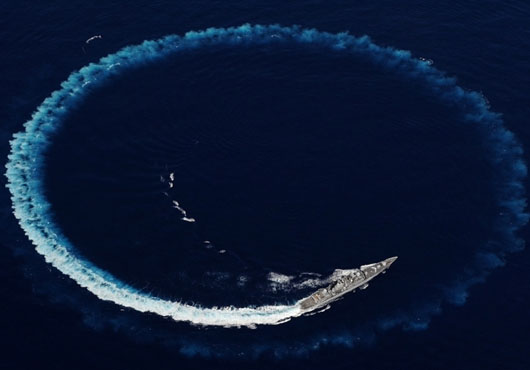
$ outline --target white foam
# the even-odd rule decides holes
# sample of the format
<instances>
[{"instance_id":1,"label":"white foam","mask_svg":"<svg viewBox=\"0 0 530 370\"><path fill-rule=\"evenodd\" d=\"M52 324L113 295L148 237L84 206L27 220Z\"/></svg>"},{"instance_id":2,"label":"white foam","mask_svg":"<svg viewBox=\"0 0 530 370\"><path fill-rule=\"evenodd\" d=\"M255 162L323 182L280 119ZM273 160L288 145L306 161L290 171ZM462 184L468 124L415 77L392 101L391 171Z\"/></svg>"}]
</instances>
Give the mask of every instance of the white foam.
<instances>
[{"instance_id":1,"label":"white foam","mask_svg":"<svg viewBox=\"0 0 530 370\"><path fill-rule=\"evenodd\" d=\"M88 44L93 41L97 39L102 39L102 35L96 35L94 36L93 36L86 40L85 43Z\"/></svg>"},{"instance_id":2,"label":"white foam","mask_svg":"<svg viewBox=\"0 0 530 370\"><path fill-rule=\"evenodd\" d=\"M288 284L293 278L293 276L284 275L279 273L274 272L270 272L267 276L268 280L274 283L279 284Z\"/></svg>"}]
</instances>

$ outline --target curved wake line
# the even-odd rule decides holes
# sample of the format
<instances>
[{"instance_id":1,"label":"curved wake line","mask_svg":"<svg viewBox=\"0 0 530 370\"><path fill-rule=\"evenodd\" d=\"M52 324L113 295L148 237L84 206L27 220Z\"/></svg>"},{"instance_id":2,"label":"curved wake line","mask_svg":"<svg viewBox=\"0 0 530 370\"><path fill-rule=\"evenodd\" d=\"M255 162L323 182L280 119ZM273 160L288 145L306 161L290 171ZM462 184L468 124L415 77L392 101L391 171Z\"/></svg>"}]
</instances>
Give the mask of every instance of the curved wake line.
<instances>
[{"instance_id":1,"label":"curved wake line","mask_svg":"<svg viewBox=\"0 0 530 370\"><path fill-rule=\"evenodd\" d=\"M14 213L25 233L48 262L99 298L143 312L149 312L201 325L240 326L252 327L261 324L279 324L302 314L298 304L255 307L241 307L207 308L159 298L140 291L126 284L84 259L52 220L51 207L44 195L43 174L45 165L44 154L50 144L53 133L59 129L68 111L82 102L89 92L128 70L186 50L193 50L218 45L238 47L244 46L294 43L304 45L315 45L325 50L340 52L363 58L382 68L418 82L446 104L459 110L467 122L477 124L483 133L486 146L490 149L489 158L497 173L497 202L501 211L496 224L501 243L491 244L479 251L477 261L490 261L473 264L473 273L460 281L458 287L451 287L446 298L458 303L455 293L465 292L469 286L495 266L491 261L501 259L505 252L521 249L521 242L514 234L528 220L522 180L526 175L526 167L521 158L522 150L511 132L504 128L499 114L491 112L485 99L479 93L466 91L457 85L454 78L449 78L426 62L413 58L409 52L376 45L367 36L355 37L345 33L333 34L295 27L248 25L232 28L211 28L203 31L189 32L182 36L172 35L153 41L146 41L139 45L126 47L72 73L60 88L43 101L29 121L24 124L25 131L14 134L6 166L7 186L11 193ZM403 320L396 319L401 325Z\"/></svg>"}]
</instances>

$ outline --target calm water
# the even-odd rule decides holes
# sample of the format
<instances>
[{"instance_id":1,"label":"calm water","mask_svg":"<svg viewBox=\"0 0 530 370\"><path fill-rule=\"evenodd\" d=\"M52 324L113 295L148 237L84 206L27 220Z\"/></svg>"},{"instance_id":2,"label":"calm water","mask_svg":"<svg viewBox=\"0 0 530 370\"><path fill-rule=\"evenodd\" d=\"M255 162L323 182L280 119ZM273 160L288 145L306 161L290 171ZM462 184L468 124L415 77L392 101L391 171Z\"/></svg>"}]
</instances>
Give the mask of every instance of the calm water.
<instances>
[{"instance_id":1,"label":"calm water","mask_svg":"<svg viewBox=\"0 0 530 370\"><path fill-rule=\"evenodd\" d=\"M506 255L506 265L490 274L486 283L472 287L468 300L454 285L470 276L469 264L482 246L504 244L495 227L498 218L496 172L487 160L488 148L476 128L465 123L457 112L410 80L339 52L328 52L317 46L207 47L131 71L94 92L70 113L46 155L45 188L55 220L83 256L130 285L154 295L207 306L288 304L312 291L295 283L399 254L399 263L368 289L337 302L328 311L280 325L247 329L199 328L100 301L52 268L36 253L12 215L8 191L0 192L3 228L0 264L3 281L1 366L7 368L134 368L300 366L342 368L458 368L525 369L529 364L524 352L529 344L528 252ZM132 43L190 30L254 23L298 24L326 31L370 35L377 44L410 50L414 56L431 59L437 68L458 77L460 87L482 92L526 148L530 140L526 120L530 63L530 7L523 2L459 2L449 6L431 2L231 2L106 2L100 5L59 1L47 3L5 1L0 31L4 43L2 65L1 154L6 159L10 135L20 130L32 111L74 70ZM272 278L276 273L294 277L291 284L278 285ZM104 37L85 45L85 40L98 33ZM182 210L196 222L182 221Z\"/></svg>"}]
</instances>

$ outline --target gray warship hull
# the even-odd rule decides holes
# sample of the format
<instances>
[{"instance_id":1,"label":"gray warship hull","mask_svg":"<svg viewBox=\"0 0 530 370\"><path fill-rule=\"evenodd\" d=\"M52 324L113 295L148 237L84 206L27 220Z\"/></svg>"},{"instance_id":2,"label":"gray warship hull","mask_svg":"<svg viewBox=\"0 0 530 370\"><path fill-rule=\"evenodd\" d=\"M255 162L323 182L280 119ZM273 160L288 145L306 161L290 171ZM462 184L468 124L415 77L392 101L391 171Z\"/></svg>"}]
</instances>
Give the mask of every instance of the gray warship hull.
<instances>
[{"instance_id":1,"label":"gray warship hull","mask_svg":"<svg viewBox=\"0 0 530 370\"><path fill-rule=\"evenodd\" d=\"M362 289L366 287L369 282L377 276L385 272L395 261L398 257L392 257L383 261L371 264L364 265L357 269L351 270L327 286L318 290L310 296L299 301L298 304L302 312L310 312L326 306L330 303L338 299L348 293L353 291L358 288Z\"/></svg>"}]
</instances>

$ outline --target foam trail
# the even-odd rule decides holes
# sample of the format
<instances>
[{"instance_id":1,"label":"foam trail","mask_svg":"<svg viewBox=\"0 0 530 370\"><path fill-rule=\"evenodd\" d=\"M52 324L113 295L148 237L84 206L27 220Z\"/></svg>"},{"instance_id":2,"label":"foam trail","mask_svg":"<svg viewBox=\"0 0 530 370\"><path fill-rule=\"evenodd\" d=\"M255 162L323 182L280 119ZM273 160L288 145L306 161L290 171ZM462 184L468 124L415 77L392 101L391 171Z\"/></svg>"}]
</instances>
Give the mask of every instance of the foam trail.
<instances>
[{"instance_id":1,"label":"foam trail","mask_svg":"<svg viewBox=\"0 0 530 370\"><path fill-rule=\"evenodd\" d=\"M489 150L489 159L496 170L497 203L502 213L496 222L496 231L503 243L483 248L489 253L501 257L507 252L521 248L521 243L514 233L528 221L522 180L526 175L526 167L521 158L522 150L511 132L504 128L500 116L490 111L484 98L478 93L466 91L457 85L454 80L423 61L413 58L409 52L376 45L367 36L355 37L345 33L333 34L294 27L248 25L232 28L211 28L203 31L189 32L183 36L171 35L155 41L148 41L136 46L129 46L84 67L70 75L60 88L45 99L25 125L25 130L14 135L7 165L7 186L11 192L14 213L25 233L48 262L99 298L127 307L201 325L246 326L251 327L261 324L278 324L301 314L297 304L254 307L240 307L208 308L162 299L140 291L122 282L83 258L53 221L48 201L44 196L42 175L45 167L44 154L50 143L52 134L59 129L69 110L80 104L90 91L131 68L154 62L174 53L214 46L240 47L249 45L282 44L292 43L317 46L325 50L344 53L363 58L382 68L418 83L435 95L444 103L460 111L467 122L477 125ZM484 264L478 259L472 263L470 276L463 276L458 283L459 294L492 268L491 264ZM446 298L450 299L455 290L450 288ZM402 323L407 320L399 318L393 322Z\"/></svg>"},{"instance_id":2,"label":"foam trail","mask_svg":"<svg viewBox=\"0 0 530 370\"><path fill-rule=\"evenodd\" d=\"M97 39L102 39L102 35L96 35L94 36L93 36L86 40L85 43L88 44L93 41Z\"/></svg>"},{"instance_id":3,"label":"foam trail","mask_svg":"<svg viewBox=\"0 0 530 370\"><path fill-rule=\"evenodd\" d=\"M194 218L191 218L187 216L187 211L183 209L177 201L173 201L173 208L175 208L180 212L182 216L181 220L188 222L192 222L192 223L196 221ZM171 182L170 184L172 184Z\"/></svg>"}]
</instances>

